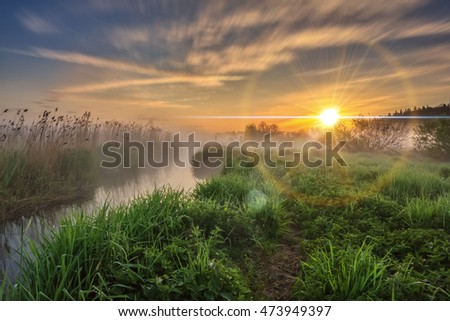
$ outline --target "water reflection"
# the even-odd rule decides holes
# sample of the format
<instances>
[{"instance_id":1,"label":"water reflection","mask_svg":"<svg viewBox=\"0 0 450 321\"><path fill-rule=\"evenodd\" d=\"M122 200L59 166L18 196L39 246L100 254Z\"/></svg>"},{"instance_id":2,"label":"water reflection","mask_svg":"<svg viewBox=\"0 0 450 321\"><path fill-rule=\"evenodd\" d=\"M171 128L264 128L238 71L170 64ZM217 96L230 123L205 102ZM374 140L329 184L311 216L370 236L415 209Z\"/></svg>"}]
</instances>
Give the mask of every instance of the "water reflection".
<instances>
[{"instance_id":1,"label":"water reflection","mask_svg":"<svg viewBox=\"0 0 450 321\"><path fill-rule=\"evenodd\" d=\"M2 224L0 227L0 280L4 270L10 279L17 277L18 269L22 255L27 249L24 242L27 238L38 241L44 235L50 235L52 231L58 230L61 219L65 217L81 211L88 213L92 213L106 204L110 206L115 206L129 201L137 196L148 194L156 188L164 186L169 186L175 189L180 189L189 190L196 184L196 177L190 168L168 168L156 170L143 170L135 172L133 175L126 175L120 176L122 172L118 173L110 172L110 175L103 175L102 185L96 188L91 200L76 204L60 206L51 210L39 211Z\"/></svg>"}]
</instances>

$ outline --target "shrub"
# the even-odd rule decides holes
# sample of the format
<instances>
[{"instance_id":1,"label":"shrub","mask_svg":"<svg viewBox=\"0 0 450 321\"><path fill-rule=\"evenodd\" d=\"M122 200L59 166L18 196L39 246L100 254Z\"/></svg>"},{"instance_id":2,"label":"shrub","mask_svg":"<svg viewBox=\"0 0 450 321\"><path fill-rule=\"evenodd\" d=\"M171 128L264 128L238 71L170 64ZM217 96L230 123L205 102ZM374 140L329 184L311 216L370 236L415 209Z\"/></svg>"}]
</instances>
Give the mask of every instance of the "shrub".
<instances>
[{"instance_id":1,"label":"shrub","mask_svg":"<svg viewBox=\"0 0 450 321\"><path fill-rule=\"evenodd\" d=\"M446 167L442 167L440 170L439 174L442 178L446 179L450 177L450 168Z\"/></svg>"},{"instance_id":2,"label":"shrub","mask_svg":"<svg viewBox=\"0 0 450 321\"><path fill-rule=\"evenodd\" d=\"M435 158L445 160L450 160L450 121L447 119L439 119L441 120L429 121L425 121L415 129L414 143L416 148L420 151L422 151Z\"/></svg>"},{"instance_id":3,"label":"shrub","mask_svg":"<svg viewBox=\"0 0 450 321\"><path fill-rule=\"evenodd\" d=\"M387 119L374 119L353 119L350 124L341 122L336 126L335 133L338 140L343 140L347 141L346 148L351 151L373 151L394 150L403 149L408 130L407 123L400 121L395 121Z\"/></svg>"}]
</instances>

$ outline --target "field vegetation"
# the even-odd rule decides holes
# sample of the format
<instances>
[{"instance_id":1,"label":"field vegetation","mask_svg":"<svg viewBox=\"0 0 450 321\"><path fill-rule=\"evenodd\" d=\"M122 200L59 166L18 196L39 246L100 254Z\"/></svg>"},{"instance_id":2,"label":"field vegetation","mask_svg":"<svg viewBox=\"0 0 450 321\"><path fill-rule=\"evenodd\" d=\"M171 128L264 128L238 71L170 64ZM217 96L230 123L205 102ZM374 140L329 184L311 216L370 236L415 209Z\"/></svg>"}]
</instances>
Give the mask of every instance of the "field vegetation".
<instances>
[{"instance_id":1,"label":"field vegetation","mask_svg":"<svg viewBox=\"0 0 450 321\"><path fill-rule=\"evenodd\" d=\"M19 278L10 281L5 275L0 282L0 298L11 300L450 300L450 164L442 134L447 128L449 122L430 122L416 130L418 142L429 142L413 152L395 147L397 134L385 123L357 122L353 126L336 128L350 140L351 149L343 156L349 166L318 167L268 168L262 165L241 167L238 159L220 174L198 182L192 190L184 191L162 188L117 207L104 206L94 213L79 213L65 218L59 229L37 241L29 240L25 245L31 250L23 252ZM59 195L77 195L73 192L94 182L98 174L94 166L98 144L103 135L113 137L131 129L145 137L150 133L159 139L167 133L158 129L113 123L96 126L87 113L81 118L55 118L46 112L35 125L24 125L22 110L17 119L1 128L11 136L4 137L0 161L1 181L0 191L3 209L34 198L41 200ZM283 136L275 125L247 126L248 136L255 137L269 131Z\"/></svg>"},{"instance_id":2,"label":"field vegetation","mask_svg":"<svg viewBox=\"0 0 450 321\"><path fill-rule=\"evenodd\" d=\"M105 180L110 173L106 173L98 167L102 157L100 147L102 142L113 139L121 139L121 135L126 132L131 133L134 139L161 141L168 133L159 128L153 126L134 123L124 123L115 121L103 122L93 118L90 113L86 111L82 116L66 115L59 115L57 108L51 111L45 110L33 123L28 123L24 120L28 110L24 109L13 111L7 109L1 114L4 118L0 125L0 221L28 213L37 208L46 208L64 203L69 203L90 197L95 186ZM127 173L115 173L116 178L121 175L125 178L131 176Z\"/></svg>"},{"instance_id":3,"label":"field vegetation","mask_svg":"<svg viewBox=\"0 0 450 321\"><path fill-rule=\"evenodd\" d=\"M450 179L443 174L449 163L415 160L409 157L359 153L345 156L350 166L316 169L298 168L289 170L235 167L225 170L223 174L200 183L190 192L162 189L117 208L102 208L95 215L79 214L66 220L59 230L38 245L30 241L32 250L23 264L21 277L13 283L5 279L1 287L3 296L10 299L33 300L111 300L116 299L137 300L237 300L246 299L359 300L450 300Z\"/></svg>"}]
</instances>

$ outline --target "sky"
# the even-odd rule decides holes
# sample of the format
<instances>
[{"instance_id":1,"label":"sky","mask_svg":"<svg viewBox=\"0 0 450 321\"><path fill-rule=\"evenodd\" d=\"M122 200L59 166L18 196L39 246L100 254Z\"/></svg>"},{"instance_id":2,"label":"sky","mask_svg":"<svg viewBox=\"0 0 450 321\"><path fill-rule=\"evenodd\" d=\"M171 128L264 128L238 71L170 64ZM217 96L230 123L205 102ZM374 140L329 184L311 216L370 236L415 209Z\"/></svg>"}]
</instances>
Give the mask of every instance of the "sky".
<instances>
[{"instance_id":1,"label":"sky","mask_svg":"<svg viewBox=\"0 0 450 321\"><path fill-rule=\"evenodd\" d=\"M408 107L446 103L450 101L450 2L446 0L337 0L317 1L307 0L149 1L140 0L40 1L2 0L0 7L0 108L28 108L32 118L46 109L59 107L61 113L79 114L86 110L103 120L152 121L171 126L184 126L206 131L242 130L251 119L196 119L191 116L266 116L315 115L330 107L338 108L341 115L377 115ZM294 129L300 126L297 119L278 120L281 128Z\"/></svg>"}]
</instances>

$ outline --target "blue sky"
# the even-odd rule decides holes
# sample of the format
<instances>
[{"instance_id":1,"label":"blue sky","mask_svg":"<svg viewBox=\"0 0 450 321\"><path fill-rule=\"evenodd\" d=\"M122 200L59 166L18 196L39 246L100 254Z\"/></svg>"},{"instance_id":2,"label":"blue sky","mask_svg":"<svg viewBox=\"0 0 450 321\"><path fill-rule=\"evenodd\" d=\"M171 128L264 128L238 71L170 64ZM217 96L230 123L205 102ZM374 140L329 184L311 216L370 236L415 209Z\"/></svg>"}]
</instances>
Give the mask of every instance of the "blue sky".
<instances>
[{"instance_id":1,"label":"blue sky","mask_svg":"<svg viewBox=\"0 0 450 321\"><path fill-rule=\"evenodd\" d=\"M416 105L435 104L450 101L450 5L448 1L400 0L254 1L132 1L93 0L89 1L3 1L0 5L0 95L5 108L28 108L35 114L57 106L64 112L77 113L88 109L103 119L113 118L131 120L163 119L176 124L179 116L206 115L310 115L330 106L337 106L343 114L377 114ZM190 125L208 130L233 129L244 125L235 121L217 123L191 120ZM285 121L285 126L295 126L291 121Z\"/></svg>"}]
</instances>

